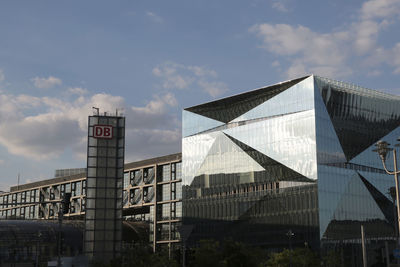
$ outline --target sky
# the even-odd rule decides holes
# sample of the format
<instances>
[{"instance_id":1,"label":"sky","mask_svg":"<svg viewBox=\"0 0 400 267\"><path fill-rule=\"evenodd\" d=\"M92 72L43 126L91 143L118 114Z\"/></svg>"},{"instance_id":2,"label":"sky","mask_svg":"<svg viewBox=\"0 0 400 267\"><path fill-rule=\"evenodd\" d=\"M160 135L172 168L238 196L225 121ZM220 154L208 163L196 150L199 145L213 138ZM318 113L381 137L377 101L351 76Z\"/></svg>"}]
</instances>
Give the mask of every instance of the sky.
<instances>
[{"instance_id":1,"label":"sky","mask_svg":"<svg viewBox=\"0 0 400 267\"><path fill-rule=\"evenodd\" d=\"M52 178L56 169L85 168L86 162L87 116L93 114L92 106L100 108L100 112L118 112L126 115L126 162L181 152L181 113L184 108L309 74L313 74L348 82L400 96L400 0L372 0L368 1L324 0L253 0L243 1L231 0L105 1L97 0L77 1L5 0L0 2L0 190L6 191L20 179L20 184Z\"/></svg>"}]
</instances>

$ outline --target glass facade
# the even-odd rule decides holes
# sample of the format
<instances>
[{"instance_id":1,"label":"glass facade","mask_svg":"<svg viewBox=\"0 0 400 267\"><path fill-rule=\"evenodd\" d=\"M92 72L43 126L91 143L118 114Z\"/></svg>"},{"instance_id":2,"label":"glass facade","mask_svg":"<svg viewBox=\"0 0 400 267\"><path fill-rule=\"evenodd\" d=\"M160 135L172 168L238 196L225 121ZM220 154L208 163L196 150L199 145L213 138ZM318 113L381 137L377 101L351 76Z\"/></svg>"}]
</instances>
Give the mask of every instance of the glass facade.
<instances>
[{"instance_id":1,"label":"glass facade","mask_svg":"<svg viewBox=\"0 0 400 267\"><path fill-rule=\"evenodd\" d=\"M286 234L289 230L295 233L293 244L308 244L314 248L340 243L360 244L360 225L364 225L368 236L377 240L394 240L393 218L393 201L388 192L394 185L393 178L385 174L377 153L372 151L374 143L382 138L392 144L400 134L400 97L385 94L352 85L312 75L265 88L185 109L183 113L182 167L183 175L183 239L189 245L206 238L223 239L229 238L268 247L288 247L288 238ZM194 126L193 121L205 123Z\"/></svg>"},{"instance_id":2,"label":"glass facade","mask_svg":"<svg viewBox=\"0 0 400 267\"><path fill-rule=\"evenodd\" d=\"M125 192L130 192L124 205L127 212L124 217L125 220L139 221L148 225L149 233L149 241L152 245L154 251L159 250L166 250L171 253L180 246L180 237L178 230L181 224L182 212L182 204L181 200L182 196L181 157L180 153L166 156L161 158L157 158L153 161L144 163L141 167L125 168L125 176L131 177L131 184L124 188Z\"/></svg>"},{"instance_id":3,"label":"glass facade","mask_svg":"<svg viewBox=\"0 0 400 267\"><path fill-rule=\"evenodd\" d=\"M368 237L378 240L386 239L387 240L394 239L394 202L390 195L390 188L394 187L394 179L385 173L381 161L376 152L372 151L376 142L381 139L393 144L395 139L399 137L400 113L400 97L381 93L354 85L319 77L314 77L315 94L318 163L318 177L320 232L321 244L329 244L351 240L360 240L359 228L363 224ZM393 164L388 160L388 167L393 169Z\"/></svg>"},{"instance_id":4,"label":"glass facade","mask_svg":"<svg viewBox=\"0 0 400 267\"><path fill-rule=\"evenodd\" d=\"M86 190L85 229L84 244L85 254L92 260L107 262L119 256L122 244L122 225L123 191L124 183L129 181L128 177L124 175L125 117L103 116L89 116L88 127L88 142L87 165ZM71 184L66 184L65 192L76 192L77 186L76 182ZM97 136L99 131L104 131L102 127L106 127L111 133L109 137Z\"/></svg>"}]
</instances>

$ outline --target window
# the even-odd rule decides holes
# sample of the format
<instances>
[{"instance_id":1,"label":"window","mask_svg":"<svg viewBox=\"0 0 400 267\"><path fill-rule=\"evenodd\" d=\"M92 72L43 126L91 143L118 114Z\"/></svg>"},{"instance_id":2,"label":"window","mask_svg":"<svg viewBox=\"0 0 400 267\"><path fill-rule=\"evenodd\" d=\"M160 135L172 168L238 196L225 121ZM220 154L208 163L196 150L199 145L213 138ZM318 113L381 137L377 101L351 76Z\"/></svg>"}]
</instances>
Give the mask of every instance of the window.
<instances>
[{"instance_id":1,"label":"window","mask_svg":"<svg viewBox=\"0 0 400 267\"><path fill-rule=\"evenodd\" d=\"M144 169L143 174L143 179L146 184L151 183L153 181L154 177L154 168L152 167L150 168L148 168Z\"/></svg>"},{"instance_id":2,"label":"window","mask_svg":"<svg viewBox=\"0 0 400 267\"><path fill-rule=\"evenodd\" d=\"M130 173L128 172L124 172L123 183L123 188L127 188L130 183L131 185L131 182Z\"/></svg>"},{"instance_id":3,"label":"window","mask_svg":"<svg viewBox=\"0 0 400 267\"><path fill-rule=\"evenodd\" d=\"M63 197L65 192L65 184L62 184L61 187L60 192L60 196Z\"/></svg>"},{"instance_id":4,"label":"window","mask_svg":"<svg viewBox=\"0 0 400 267\"><path fill-rule=\"evenodd\" d=\"M15 204L17 203L17 194L13 194L12 197L12 203Z\"/></svg>"},{"instance_id":5,"label":"window","mask_svg":"<svg viewBox=\"0 0 400 267\"><path fill-rule=\"evenodd\" d=\"M76 205L75 207L76 203L77 205L76 200L75 200L71 202L70 211L70 213L75 213L76 211Z\"/></svg>"},{"instance_id":6,"label":"window","mask_svg":"<svg viewBox=\"0 0 400 267\"><path fill-rule=\"evenodd\" d=\"M72 196L76 196L76 182L72 182L74 183L71 183L71 190Z\"/></svg>"},{"instance_id":7,"label":"window","mask_svg":"<svg viewBox=\"0 0 400 267\"><path fill-rule=\"evenodd\" d=\"M133 186L140 185L142 181L142 175L141 170L135 170L130 172L130 184Z\"/></svg>"},{"instance_id":8,"label":"window","mask_svg":"<svg viewBox=\"0 0 400 267\"><path fill-rule=\"evenodd\" d=\"M81 187L82 183L79 181L80 182L76 182L76 190L75 188L76 196L77 196L81 195L82 189L81 191L82 188Z\"/></svg>"},{"instance_id":9,"label":"window","mask_svg":"<svg viewBox=\"0 0 400 267\"><path fill-rule=\"evenodd\" d=\"M50 200L54 200L55 198L54 188L52 186L50 189Z\"/></svg>"},{"instance_id":10,"label":"window","mask_svg":"<svg viewBox=\"0 0 400 267\"><path fill-rule=\"evenodd\" d=\"M161 176L162 174L162 178L161 181L169 181L171 178L171 167L168 163L168 165L165 165L161 166L162 171Z\"/></svg>"},{"instance_id":11,"label":"window","mask_svg":"<svg viewBox=\"0 0 400 267\"><path fill-rule=\"evenodd\" d=\"M65 192L67 193L71 193L71 184L69 183L67 183L65 187Z\"/></svg>"}]
</instances>

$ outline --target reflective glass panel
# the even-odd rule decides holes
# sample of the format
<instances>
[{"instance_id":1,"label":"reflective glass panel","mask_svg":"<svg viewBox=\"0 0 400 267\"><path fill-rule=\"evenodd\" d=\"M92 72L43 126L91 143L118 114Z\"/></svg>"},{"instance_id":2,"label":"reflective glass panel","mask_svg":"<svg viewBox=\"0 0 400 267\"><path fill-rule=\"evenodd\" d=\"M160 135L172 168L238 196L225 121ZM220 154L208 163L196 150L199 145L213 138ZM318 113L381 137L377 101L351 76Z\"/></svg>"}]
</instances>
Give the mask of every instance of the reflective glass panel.
<instances>
[{"instance_id":1,"label":"reflective glass panel","mask_svg":"<svg viewBox=\"0 0 400 267\"><path fill-rule=\"evenodd\" d=\"M265 120L225 130L223 132L229 135L275 160L305 176L313 180L317 179L316 160L315 124L314 110L290 114L285 116L275 117Z\"/></svg>"},{"instance_id":2,"label":"reflective glass panel","mask_svg":"<svg viewBox=\"0 0 400 267\"><path fill-rule=\"evenodd\" d=\"M314 80L312 75L304 80L294 85L288 89L282 92L263 103L244 114L233 120L232 122L236 122L241 121L266 117L277 116L275 115L285 114L302 111L309 110L314 108Z\"/></svg>"}]
</instances>

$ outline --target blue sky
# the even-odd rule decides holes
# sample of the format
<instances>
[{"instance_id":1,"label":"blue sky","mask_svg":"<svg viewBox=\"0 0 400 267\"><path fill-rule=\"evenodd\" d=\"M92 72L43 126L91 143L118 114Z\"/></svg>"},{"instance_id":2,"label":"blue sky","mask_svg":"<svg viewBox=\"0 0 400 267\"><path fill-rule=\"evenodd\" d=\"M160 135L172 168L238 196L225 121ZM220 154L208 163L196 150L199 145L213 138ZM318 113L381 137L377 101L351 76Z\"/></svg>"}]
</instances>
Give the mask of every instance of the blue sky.
<instances>
[{"instance_id":1,"label":"blue sky","mask_svg":"<svg viewBox=\"0 0 400 267\"><path fill-rule=\"evenodd\" d=\"M0 2L0 190L6 190L17 182L18 172L22 183L53 177L55 169L85 167L87 115L92 114L92 106L100 107L101 111L123 110L127 118L126 162L180 152L182 108L312 73L397 95L400 91L400 0L338 1L251 0L247 1L70 1L9 1Z\"/></svg>"}]
</instances>

